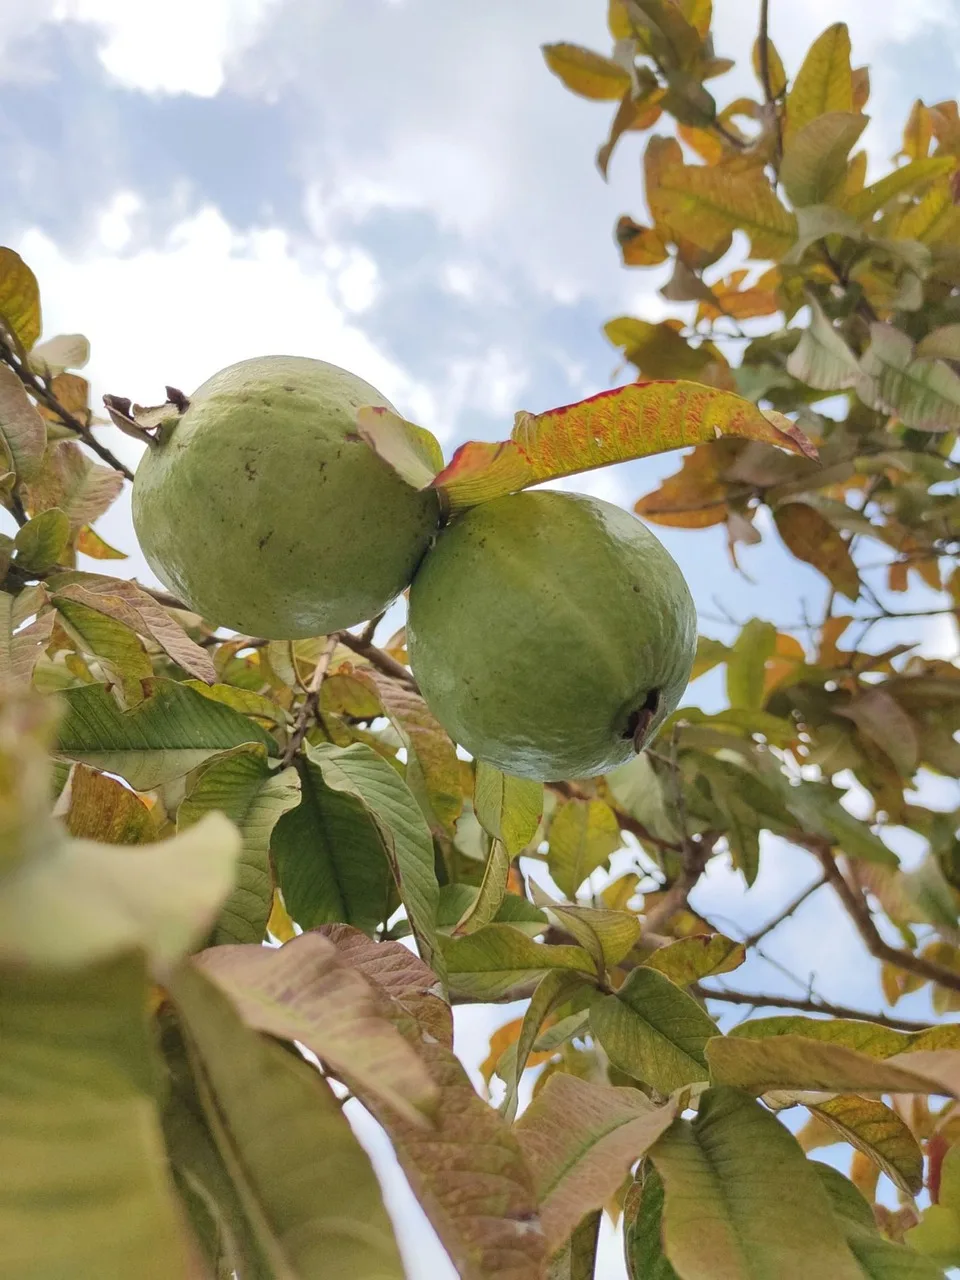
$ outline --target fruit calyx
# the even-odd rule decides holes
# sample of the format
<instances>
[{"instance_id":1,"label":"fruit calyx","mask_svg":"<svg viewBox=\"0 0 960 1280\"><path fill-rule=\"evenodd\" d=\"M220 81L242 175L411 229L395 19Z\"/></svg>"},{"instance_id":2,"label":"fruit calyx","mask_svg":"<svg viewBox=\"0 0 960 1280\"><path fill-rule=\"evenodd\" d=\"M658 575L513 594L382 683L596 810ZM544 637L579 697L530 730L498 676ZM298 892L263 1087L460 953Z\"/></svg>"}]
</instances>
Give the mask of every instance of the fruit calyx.
<instances>
[{"instance_id":1,"label":"fruit calyx","mask_svg":"<svg viewBox=\"0 0 960 1280\"><path fill-rule=\"evenodd\" d=\"M642 751L651 726L659 713L662 697L661 690L655 687L649 690L643 703L629 713L625 729L622 738L632 740L634 749L638 754Z\"/></svg>"}]
</instances>

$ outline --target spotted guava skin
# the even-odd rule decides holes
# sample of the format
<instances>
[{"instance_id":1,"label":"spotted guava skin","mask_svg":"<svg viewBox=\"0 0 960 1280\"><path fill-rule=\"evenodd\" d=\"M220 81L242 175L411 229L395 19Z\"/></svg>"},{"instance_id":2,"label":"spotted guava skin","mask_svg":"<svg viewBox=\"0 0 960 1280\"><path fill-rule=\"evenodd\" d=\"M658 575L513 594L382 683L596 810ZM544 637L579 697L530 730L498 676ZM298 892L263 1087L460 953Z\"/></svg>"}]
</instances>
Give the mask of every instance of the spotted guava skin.
<instances>
[{"instance_id":1,"label":"spotted guava skin","mask_svg":"<svg viewBox=\"0 0 960 1280\"><path fill-rule=\"evenodd\" d=\"M436 529L440 513L437 495L410 487L356 435L355 409L363 405L391 406L373 386L335 365L305 357L267 356L228 366L199 387L182 417L160 430L161 443L145 452L136 472L132 499L134 524L145 558L162 583L211 623L271 639L293 639L328 633L374 617L406 588Z\"/></svg>"},{"instance_id":2,"label":"spotted guava skin","mask_svg":"<svg viewBox=\"0 0 960 1280\"><path fill-rule=\"evenodd\" d=\"M415 576L410 595L407 642L412 667L429 707L453 738L475 756L514 776L545 781L596 776L626 762L677 706L691 675L697 636L695 606L680 569L661 543L635 516L611 504L583 495L544 490L521 492L473 507L442 531ZM634 742L634 728L645 707L654 710L644 734Z\"/></svg>"}]
</instances>

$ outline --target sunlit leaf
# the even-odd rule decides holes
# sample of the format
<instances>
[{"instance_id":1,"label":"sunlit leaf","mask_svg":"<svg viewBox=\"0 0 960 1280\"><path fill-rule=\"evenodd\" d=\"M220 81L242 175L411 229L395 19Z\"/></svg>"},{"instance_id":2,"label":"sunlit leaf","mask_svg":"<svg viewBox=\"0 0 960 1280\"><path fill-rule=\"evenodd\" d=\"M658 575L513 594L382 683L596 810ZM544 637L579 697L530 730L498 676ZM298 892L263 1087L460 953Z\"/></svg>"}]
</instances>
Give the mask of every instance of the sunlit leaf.
<instances>
[{"instance_id":1,"label":"sunlit leaf","mask_svg":"<svg viewBox=\"0 0 960 1280\"><path fill-rule=\"evenodd\" d=\"M750 256L759 259L778 258L790 248L796 238L796 220L777 197L761 169L732 172L720 167L677 165L667 169L653 191L648 184L647 193L655 218L706 251L722 243L736 229L749 236L751 244Z\"/></svg>"},{"instance_id":2,"label":"sunlit leaf","mask_svg":"<svg viewBox=\"0 0 960 1280\"><path fill-rule=\"evenodd\" d=\"M567 801L557 810L550 825L549 834L548 869L556 884L569 899L574 900L579 886L621 846L622 838L617 818L608 805L598 800L583 800L574 798Z\"/></svg>"},{"instance_id":3,"label":"sunlit leaf","mask_svg":"<svg viewBox=\"0 0 960 1280\"><path fill-rule=\"evenodd\" d=\"M794 133L827 112L851 112L854 106L849 33L845 23L839 22L829 27L815 40L798 71L786 100L788 133Z\"/></svg>"},{"instance_id":4,"label":"sunlit leaf","mask_svg":"<svg viewBox=\"0 0 960 1280\"><path fill-rule=\"evenodd\" d=\"M917 1194L923 1186L923 1155L916 1139L902 1118L880 1101L851 1094L842 1094L809 1106L812 1115L821 1119L839 1139L848 1142L874 1160L899 1188L911 1195ZM812 1149L809 1143L802 1143L806 1151Z\"/></svg>"},{"instance_id":5,"label":"sunlit leaf","mask_svg":"<svg viewBox=\"0 0 960 1280\"><path fill-rule=\"evenodd\" d=\"M640 934L640 920L630 912L598 907L572 906L552 904L545 907L548 917L562 929L573 937L594 959L598 972L616 965L630 953Z\"/></svg>"},{"instance_id":6,"label":"sunlit leaf","mask_svg":"<svg viewBox=\"0 0 960 1280\"><path fill-rule=\"evenodd\" d=\"M510 776L484 761L476 761L473 803L478 821L491 836L502 843L511 858L517 856L530 842L538 830L543 810L543 786L539 783Z\"/></svg>"},{"instance_id":7,"label":"sunlit leaf","mask_svg":"<svg viewBox=\"0 0 960 1280\"><path fill-rule=\"evenodd\" d=\"M141 641L128 626L98 611L72 600L67 599L60 602L57 609L59 621L80 652L96 659L97 665L119 691L125 708L134 708L143 704L153 678L153 667Z\"/></svg>"},{"instance_id":8,"label":"sunlit leaf","mask_svg":"<svg viewBox=\"0 0 960 1280\"><path fill-rule=\"evenodd\" d=\"M678 986L686 986L705 978L732 971L744 962L746 955L743 945L719 934L696 934L669 943L657 949L644 960L644 966L658 970Z\"/></svg>"},{"instance_id":9,"label":"sunlit leaf","mask_svg":"<svg viewBox=\"0 0 960 1280\"><path fill-rule=\"evenodd\" d=\"M357 415L357 435L378 452L407 483L416 488L427 486L444 463L440 445L429 431L407 421L383 406L366 406L359 409Z\"/></svg>"},{"instance_id":10,"label":"sunlit leaf","mask_svg":"<svg viewBox=\"0 0 960 1280\"><path fill-rule=\"evenodd\" d=\"M548 67L563 83L566 88L579 95L592 100L609 101L621 99L631 88L630 73L618 63L581 46L565 43L542 45L542 52Z\"/></svg>"},{"instance_id":11,"label":"sunlit leaf","mask_svg":"<svg viewBox=\"0 0 960 1280\"><path fill-rule=\"evenodd\" d=\"M129 558L127 553L114 548L108 543L90 526L85 525L78 532L75 539L75 547L78 552L98 560L120 560Z\"/></svg>"},{"instance_id":12,"label":"sunlit leaf","mask_svg":"<svg viewBox=\"0 0 960 1280\"><path fill-rule=\"evenodd\" d=\"M847 156L867 125L867 117L852 111L828 111L810 120L800 128L791 130L786 143L780 174L786 193L794 206L814 205L826 201L830 193L846 172Z\"/></svg>"},{"instance_id":13,"label":"sunlit leaf","mask_svg":"<svg viewBox=\"0 0 960 1280\"><path fill-rule=\"evenodd\" d=\"M439 938L446 963L451 990L458 994L485 1000L496 999L523 984L535 981L552 968L594 974L595 966L588 953L578 946L545 944L535 942L518 930L506 924L492 924L461 938Z\"/></svg>"},{"instance_id":14,"label":"sunlit leaf","mask_svg":"<svg viewBox=\"0 0 960 1280\"><path fill-rule=\"evenodd\" d=\"M38 284L33 272L16 252L6 247L0 247L0 319L25 349L29 350L39 338L41 331L41 310Z\"/></svg>"},{"instance_id":15,"label":"sunlit leaf","mask_svg":"<svg viewBox=\"0 0 960 1280\"><path fill-rule=\"evenodd\" d=\"M55 336L35 345L30 352L29 365L34 371L46 377L52 378L68 369L81 369L88 363L90 356L90 345L88 340L83 334L65 334Z\"/></svg>"},{"instance_id":16,"label":"sunlit leaf","mask_svg":"<svg viewBox=\"0 0 960 1280\"><path fill-rule=\"evenodd\" d=\"M952 157L941 156L926 158L915 157L911 162L893 171L843 202L844 210L859 221L863 221L882 209L893 199L905 193L918 191L936 179L950 172L955 163Z\"/></svg>"}]
</instances>

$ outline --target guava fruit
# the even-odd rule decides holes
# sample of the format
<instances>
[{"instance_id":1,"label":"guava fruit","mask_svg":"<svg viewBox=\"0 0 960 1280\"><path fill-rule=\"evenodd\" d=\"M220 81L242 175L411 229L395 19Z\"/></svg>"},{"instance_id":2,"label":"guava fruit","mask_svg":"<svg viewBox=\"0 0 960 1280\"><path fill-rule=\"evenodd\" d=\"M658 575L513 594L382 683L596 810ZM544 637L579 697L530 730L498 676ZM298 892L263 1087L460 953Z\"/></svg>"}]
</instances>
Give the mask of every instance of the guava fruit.
<instances>
[{"instance_id":1,"label":"guava fruit","mask_svg":"<svg viewBox=\"0 0 960 1280\"><path fill-rule=\"evenodd\" d=\"M146 450L138 467L133 488L133 521L145 558L160 580L209 622L270 639L296 639L348 627L376 615L406 588L439 523L437 495L412 488L356 434L355 410L362 405L392 406L371 385L338 366L308 357L268 356L239 362L220 371L198 388L184 412L160 423L155 446Z\"/></svg>"},{"instance_id":2,"label":"guava fruit","mask_svg":"<svg viewBox=\"0 0 960 1280\"><path fill-rule=\"evenodd\" d=\"M429 707L453 738L474 755L513 775L542 781L593 776L613 769L639 751L677 705L691 674L697 633L694 603L679 567L654 535L633 515L609 503L581 495L547 490L517 493L473 507L441 531L413 579L406 637L412 668Z\"/></svg>"}]
</instances>

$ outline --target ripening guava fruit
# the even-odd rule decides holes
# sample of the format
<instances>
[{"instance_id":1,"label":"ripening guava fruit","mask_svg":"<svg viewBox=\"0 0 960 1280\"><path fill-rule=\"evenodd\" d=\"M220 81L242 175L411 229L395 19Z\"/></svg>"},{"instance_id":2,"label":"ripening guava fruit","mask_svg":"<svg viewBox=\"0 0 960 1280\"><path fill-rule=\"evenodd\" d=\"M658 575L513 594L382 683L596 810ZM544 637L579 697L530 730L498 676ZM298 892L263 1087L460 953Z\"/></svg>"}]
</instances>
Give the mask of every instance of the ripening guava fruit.
<instances>
[{"instance_id":1,"label":"ripening guava fruit","mask_svg":"<svg viewBox=\"0 0 960 1280\"><path fill-rule=\"evenodd\" d=\"M228 366L201 385L184 413L161 423L156 445L144 452L133 486L133 520L145 558L160 580L211 623L272 639L296 639L348 627L376 615L406 588L439 523L437 495L408 486L356 433L356 408L365 405L392 407L370 384L333 364L303 357L267 356Z\"/></svg>"},{"instance_id":2,"label":"ripening guava fruit","mask_svg":"<svg viewBox=\"0 0 960 1280\"><path fill-rule=\"evenodd\" d=\"M428 705L452 737L475 756L515 776L547 781L591 776L611 770L642 748L677 705L691 674L697 631L694 604L679 567L653 534L633 515L613 505L585 496L547 490L517 493L473 507L441 532L412 581L406 639L412 667Z\"/></svg>"}]
</instances>

